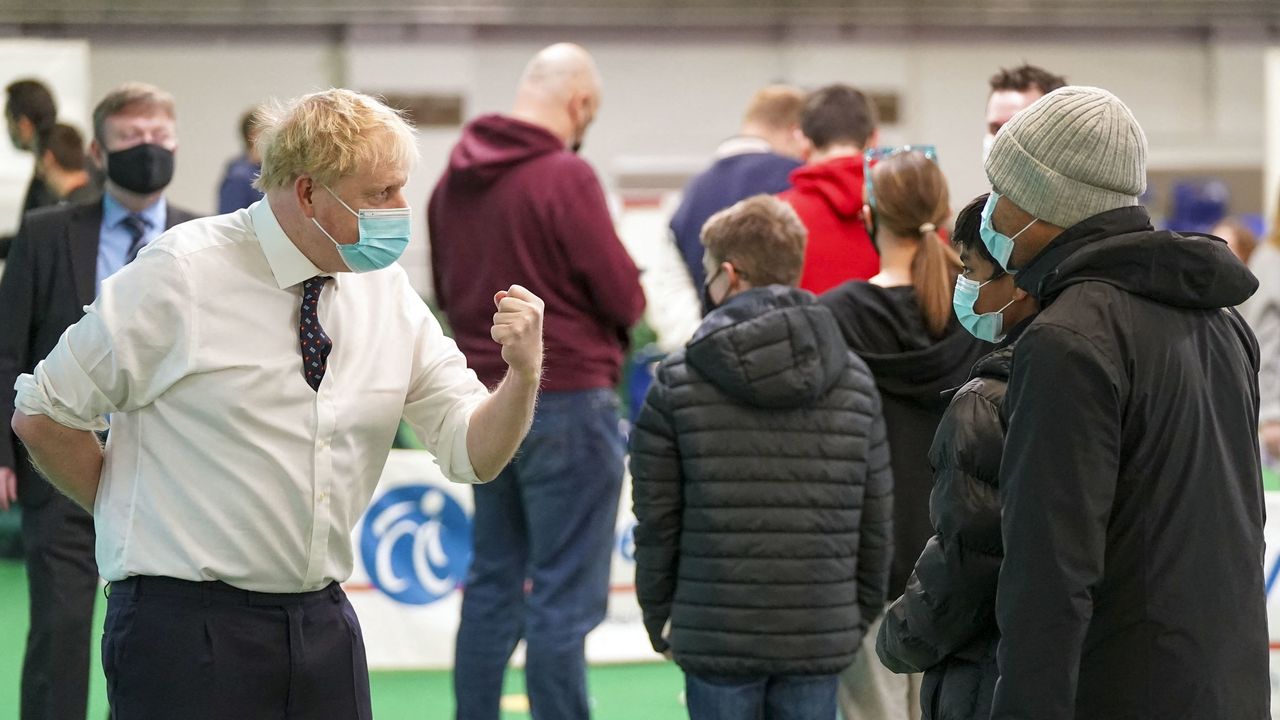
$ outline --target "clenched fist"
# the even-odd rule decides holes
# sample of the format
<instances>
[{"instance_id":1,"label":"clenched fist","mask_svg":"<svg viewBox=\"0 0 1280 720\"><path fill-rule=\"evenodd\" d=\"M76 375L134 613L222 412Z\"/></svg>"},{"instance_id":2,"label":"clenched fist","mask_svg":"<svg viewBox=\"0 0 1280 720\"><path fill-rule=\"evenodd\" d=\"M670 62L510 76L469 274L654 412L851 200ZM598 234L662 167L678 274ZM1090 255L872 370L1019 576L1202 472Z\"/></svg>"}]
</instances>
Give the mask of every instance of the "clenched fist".
<instances>
[{"instance_id":1,"label":"clenched fist","mask_svg":"<svg viewBox=\"0 0 1280 720\"><path fill-rule=\"evenodd\" d=\"M512 371L535 378L541 374L543 350L542 332L544 309L544 302L527 289L519 285L512 285L508 290L495 293L494 300L497 311L494 316L491 338L502 346L502 357Z\"/></svg>"}]
</instances>

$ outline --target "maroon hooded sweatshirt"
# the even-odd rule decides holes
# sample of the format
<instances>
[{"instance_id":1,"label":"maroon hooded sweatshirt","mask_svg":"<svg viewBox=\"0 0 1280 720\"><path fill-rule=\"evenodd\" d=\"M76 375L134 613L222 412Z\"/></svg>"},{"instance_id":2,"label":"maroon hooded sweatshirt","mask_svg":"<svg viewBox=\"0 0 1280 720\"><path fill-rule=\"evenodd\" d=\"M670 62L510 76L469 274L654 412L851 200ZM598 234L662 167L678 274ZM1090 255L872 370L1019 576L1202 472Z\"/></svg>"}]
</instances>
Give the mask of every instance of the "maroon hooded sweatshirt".
<instances>
[{"instance_id":1,"label":"maroon hooded sweatshirt","mask_svg":"<svg viewBox=\"0 0 1280 720\"><path fill-rule=\"evenodd\" d=\"M428 206L428 226L435 295L470 366L489 387L498 384L507 370L500 347L490 336L495 309L493 294L514 284L523 285L545 301L544 337L545 351L543 390L564 391L616 387L630 328L640 319L645 303L636 266L617 237L599 182L591 167L546 129L502 115L485 115L469 124L452 152L448 168L436 186Z\"/></svg>"}]
</instances>

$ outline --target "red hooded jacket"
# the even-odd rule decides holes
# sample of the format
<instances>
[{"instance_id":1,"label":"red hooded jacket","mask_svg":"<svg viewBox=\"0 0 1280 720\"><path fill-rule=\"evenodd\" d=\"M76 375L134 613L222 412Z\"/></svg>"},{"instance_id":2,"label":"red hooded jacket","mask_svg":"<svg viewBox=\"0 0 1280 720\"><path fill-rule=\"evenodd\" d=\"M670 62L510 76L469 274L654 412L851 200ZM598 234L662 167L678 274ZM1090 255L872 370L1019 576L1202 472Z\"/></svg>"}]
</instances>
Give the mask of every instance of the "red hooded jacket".
<instances>
[{"instance_id":1,"label":"red hooded jacket","mask_svg":"<svg viewBox=\"0 0 1280 720\"><path fill-rule=\"evenodd\" d=\"M778 195L793 207L809 232L800 287L820 294L848 280L867 280L880 272L880 258L864 226L861 213L864 202L863 156L841 157L796 169L790 176L792 188Z\"/></svg>"},{"instance_id":2,"label":"red hooded jacket","mask_svg":"<svg viewBox=\"0 0 1280 720\"><path fill-rule=\"evenodd\" d=\"M452 328L457 343L482 381L491 386L500 381L506 370L499 345L490 338L496 292L520 283L545 301L543 390L562 391L609 388L618 383L629 330L640 318L645 304L638 269L617 237L600 184L590 166L544 128L500 115L485 115L469 124L452 152L449 163L428 204L428 223L432 269L437 302Z\"/></svg>"}]
</instances>

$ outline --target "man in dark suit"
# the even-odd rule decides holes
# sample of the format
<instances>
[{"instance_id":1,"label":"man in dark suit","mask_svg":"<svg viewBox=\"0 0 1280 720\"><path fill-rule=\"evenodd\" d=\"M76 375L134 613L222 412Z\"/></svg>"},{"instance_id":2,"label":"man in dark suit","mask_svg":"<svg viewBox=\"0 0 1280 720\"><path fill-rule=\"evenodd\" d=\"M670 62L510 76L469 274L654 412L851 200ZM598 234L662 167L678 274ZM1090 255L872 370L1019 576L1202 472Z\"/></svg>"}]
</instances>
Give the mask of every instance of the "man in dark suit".
<instances>
[{"instance_id":1,"label":"man in dark suit","mask_svg":"<svg viewBox=\"0 0 1280 720\"><path fill-rule=\"evenodd\" d=\"M65 329L83 317L85 305L93 303L103 281L133 259L141 249L171 226L193 218L193 214L168 205L162 193L172 177L177 140L173 97L148 85L131 82L109 93L95 109L90 156L106 172L105 193L100 200L36 210L26 215L9 257L0 287L0 414L7 418L14 410L14 384L19 374L30 372L53 348ZM92 616L98 581L94 551L95 537L92 517L38 476L17 440L6 430L0 433L0 510L18 498L23 504L22 527L30 595L30 627L23 670L21 702L21 720L84 720L86 713Z\"/></svg>"}]
</instances>

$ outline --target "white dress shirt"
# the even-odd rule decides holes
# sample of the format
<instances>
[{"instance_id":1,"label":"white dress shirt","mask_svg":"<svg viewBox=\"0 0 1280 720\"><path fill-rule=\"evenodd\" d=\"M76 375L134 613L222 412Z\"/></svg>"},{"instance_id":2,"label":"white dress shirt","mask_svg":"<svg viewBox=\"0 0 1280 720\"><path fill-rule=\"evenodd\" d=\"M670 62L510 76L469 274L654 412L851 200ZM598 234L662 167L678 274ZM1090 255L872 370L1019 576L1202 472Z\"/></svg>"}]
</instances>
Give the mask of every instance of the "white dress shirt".
<instances>
[{"instance_id":1,"label":"white dress shirt","mask_svg":"<svg viewBox=\"0 0 1280 720\"><path fill-rule=\"evenodd\" d=\"M353 566L350 534L373 494L402 416L435 455L446 476L457 482L477 482L465 444L471 414L489 394L412 288L400 266L365 274L339 273L326 285L319 303L319 320L334 343L318 393L304 379L298 333L302 281L321 273L284 234L266 199L242 211L181 224L148 246L128 267L104 283L101 295L32 374L18 378L16 407L27 415L41 414L69 427L100 431L111 413L111 431L95 506L98 567L108 581L135 575L158 575L196 581L220 580L245 590L302 593L348 578Z\"/></svg>"}]
</instances>

